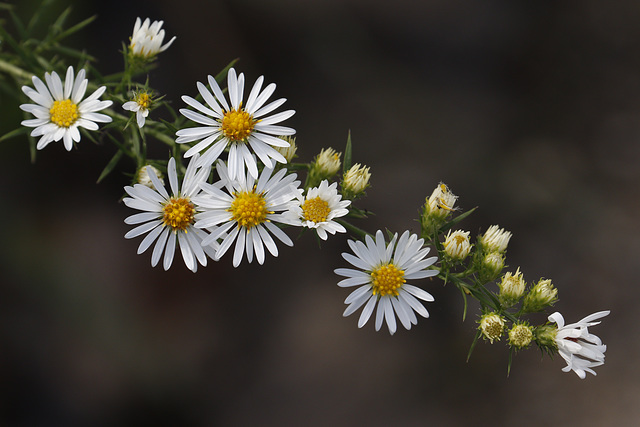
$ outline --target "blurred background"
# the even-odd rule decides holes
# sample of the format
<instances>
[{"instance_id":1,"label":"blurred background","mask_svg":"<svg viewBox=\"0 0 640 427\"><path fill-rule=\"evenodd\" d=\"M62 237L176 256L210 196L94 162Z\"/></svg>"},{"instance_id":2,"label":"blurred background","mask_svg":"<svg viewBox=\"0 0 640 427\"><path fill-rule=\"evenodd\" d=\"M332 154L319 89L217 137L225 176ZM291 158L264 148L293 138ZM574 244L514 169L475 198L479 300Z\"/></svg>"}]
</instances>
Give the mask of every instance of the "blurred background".
<instances>
[{"instance_id":1,"label":"blurred background","mask_svg":"<svg viewBox=\"0 0 640 427\"><path fill-rule=\"evenodd\" d=\"M150 253L135 255L140 239L126 240L124 218L133 212L119 202L133 165L122 162L121 171L95 185L99 173L113 154L113 148L83 141L69 154L61 144L50 144L31 164L26 137L2 141L0 273L0 425L13 426L198 426L509 425L636 425L640 419L640 331L638 327L640 215L640 3L634 0L542 2L485 1L257 0L215 1L60 1L59 10L73 4L72 23L97 13L97 20L71 42L99 58L98 68L105 74L122 69L121 42L128 42L136 17L164 20L167 37L178 36L150 76L150 84L182 108L181 94L196 95L196 85L237 57L249 83L262 74L298 113L286 123L296 129L300 161L310 161L324 146L343 151L349 129L353 137L353 160L370 166L373 174L369 196L358 204L377 215L359 224L367 229L418 230L419 208L440 180L458 194L461 208L480 207L462 226L476 236L495 223L513 232L508 254L510 268L521 267L527 282L550 277L559 290L557 308L570 323L598 310L613 310L593 331L608 345L606 364L585 380L561 371L563 359L543 357L535 347L517 354L507 379L508 352L504 344L478 344L468 364L465 357L475 334L477 307L473 305L464 324L459 291L436 280L415 282L437 298L427 306L431 315L409 331L375 332L372 322L358 330L357 315L342 318L347 290L339 288L333 269L347 266L339 253L348 250L344 234L331 239L320 248L309 233L264 263L232 268L230 255L192 274L178 258L169 272L150 267ZM1 133L17 128L22 117L18 101L1 94ZM40 2L20 0L18 14L26 17Z\"/></svg>"}]
</instances>

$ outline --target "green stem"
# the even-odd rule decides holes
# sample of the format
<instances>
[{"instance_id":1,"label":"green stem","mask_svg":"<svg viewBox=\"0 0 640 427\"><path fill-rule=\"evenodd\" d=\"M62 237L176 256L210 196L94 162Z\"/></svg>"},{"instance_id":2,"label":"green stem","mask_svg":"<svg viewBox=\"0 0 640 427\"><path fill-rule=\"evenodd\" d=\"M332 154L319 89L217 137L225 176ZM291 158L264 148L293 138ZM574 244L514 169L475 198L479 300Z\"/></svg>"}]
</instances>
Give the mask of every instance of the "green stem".
<instances>
[{"instance_id":1,"label":"green stem","mask_svg":"<svg viewBox=\"0 0 640 427\"><path fill-rule=\"evenodd\" d=\"M373 236L371 234L343 220L337 219L336 218L336 222L337 222L345 227L346 229L355 234L361 238L363 238L368 235Z\"/></svg>"},{"instance_id":2,"label":"green stem","mask_svg":"<svg viewBox=\"0 0 640 427\"><path fill-rule=\"evenodd\" d=\"M17 78L25 80L29 80L32 78L33 74L22 69L1 59L0 60L0 71L2 71L12 75Z\"/></svg>"}]
</instances>

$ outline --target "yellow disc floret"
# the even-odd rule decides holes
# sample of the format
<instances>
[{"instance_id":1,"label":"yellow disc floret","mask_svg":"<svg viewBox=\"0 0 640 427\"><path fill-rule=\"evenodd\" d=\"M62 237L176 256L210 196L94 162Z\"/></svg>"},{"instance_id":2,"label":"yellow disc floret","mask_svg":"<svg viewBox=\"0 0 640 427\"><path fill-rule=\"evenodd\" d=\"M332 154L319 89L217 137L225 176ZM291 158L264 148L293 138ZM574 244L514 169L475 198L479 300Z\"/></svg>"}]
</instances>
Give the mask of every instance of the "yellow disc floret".
<instances>
[{"instance_id":1,"label":"yellow disc floret","mask_svg":"<svg viewBox=\"0 0 640 427\"><path fill-rule=\"evenodd\" d=\"M69 99L66 99L61 101L54 101L53 105L49 110L51 122L61 127L69 128L79 117L78 112L78 106Z\"/></svg>"},{"instance_id":2,"label":"yellow disc floret","mask_svg":"<svg viewBox=\"0 0 640 427\"><path fill-rule=\"evenodd\" d=\"M390 263L379 266L371 272L372 294L381 296L390 295L398 296L398 290L406 281L404 278L404 271L399 269L394 264Z\"/></svg>"},{"instance_id":3,"label":"yellow disc floret","mask_svg":"<svg viewBox=\"0 0 640 427\"><path fill-rule=\"evenodd\" d=\"M222 130L225 136L229 138L230 140L238 142L246 140L252 132L257 121L253 117L252 115L241 109L237 110L233 109L231 111L225 112L222 121Z\"/></svg>"},{"instance_id":4,"label":"yellow disc floret","mask_svg":"<svg viewBox=\"0 0 640 427\"><path fill-rule=\"evenodd\" d=\"M172 228L175 233L179 230L185 231L187 227L194 222L195 211L195 207L189 198L172 198L163 206L163 224Z\"/></svg>"},{"instance_id":5,"label":"yellow disc floret","mask_svg":"<svg viewBox=\"0 0 640 427\"><path fill-rule=\"evenodd\" d=\"M150 96L146 93L140 93L137 97L136 101L141 108L144 109L149 109L149 108L151 104L151 100Z\"/></svg>"},{"instance_id":6,"label":"yellow disc floret","mask_svg":"<svg viewBox=\"0 0 640 427\"><path fill-rule=\"evenodd\" d=\"M266 207L266 202L262 194L256 194L255 189L250 192L244 192L234 193L235 198L228 211L232 213L232 220L237 221L238 225L248 228L254 227L267 221L267 214L273 213L272 211L268 211Z\"/></svg>"},{"instance_id":7,"label":"yellow disc floret","mask_svg":"<svg viewBox=\"0 0 640 427\"><path fill-rule=\"evenodd\" d=\"M327 218L331 211L328 202L322 199L319 196L312 199L309 199L304 202L301 207L303 212L303 216L305 220L315 222L313 223L318 223L327 221Z\"/></svg>"}]
</instances>

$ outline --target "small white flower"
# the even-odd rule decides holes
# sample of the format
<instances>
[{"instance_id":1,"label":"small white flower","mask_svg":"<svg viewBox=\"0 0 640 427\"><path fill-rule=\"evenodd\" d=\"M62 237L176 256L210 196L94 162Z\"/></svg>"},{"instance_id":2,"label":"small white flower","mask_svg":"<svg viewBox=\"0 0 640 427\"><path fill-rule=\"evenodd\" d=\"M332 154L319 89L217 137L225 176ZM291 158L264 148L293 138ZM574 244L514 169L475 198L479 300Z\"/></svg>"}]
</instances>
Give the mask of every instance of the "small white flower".
<instances>
[{"instance_id":1,"label":"small white flower","mask_svg":"<svg viewBox=\"0 0 640 427\"><path fill-rule=\"evenodd\" d=\"M64 86L57 72L45 73L46 86L39 77L33 76L32 79L35 89L28 86L23 86L22 91L37 104L23 104L19 106L22 110L34 115L37 118L21 121L22 126L35 127L30 136L41 136L35 147L40 150L47 146L50 142L62 140L67 151L71 150L74 142L79 142L81 138L78 128L82 127L92 131L99 128L97 123L107 123L112 121L111 117L97 112L110 106L113 101L102 101L98 99L106 90L106 86L99 87L92 95L83 100L88 83L84 69L80 70L75 78L73 69L70 65L67 70Z\"/></svg>"},{"instance_id":2,"label":"small white flower","mask_svg":"<svg viewBox=\"0 0 640 427\"><path fill-rule=\"evenodd\" d=\"M130 50L133 55L147 58L152 57L168 48L176 38L175 35L167 44L162 45L165 35L164 29L162 29L163 21L155 21L151 22L147 17L143 23L139 17L136 20L130 42Z\"/></svg>"},{"instance_id":3,"label":"small white flower","mask_svg":"<svg viewBox=\"0 0 640 427\"><path fill-rule=\"evenodd\" d=\"M418 324L414 311L426 318L430 315L419 299L430 302L435 300L428 292L405 282L408 280L419 279L437 275L439 271L426 269L437 261L437 256L424 259L431 249L423 246L424 240L406 230L398 240L397 232L387 246L383 234L379 229L376 234L375 240L369 236L365 236L365 242L348 240L349 245L355 255L343 253L343 258L358 269L340 268L335 270L336 274L347 277L338 283L341 288L361 285L346 298L345 303L349 305L343 315L348 316L364 305L357 327L365 326L378 303L374 329L380 330L384 318L392 335L396 330L396 315L406 329L410 329L412 324Z\"/></svg>"},{"instance_id":4,"label":"small white flower","mask_svg":"<svg viewBox=\"0 0 640 427\"><path fill-rule=\"evenodd\" d=\"M252 263L254 251L259 264L263 264L265 257L265 246L274 257L278 255L277 247L270 233L277 237L280 241L289 246L293 245L292 241L274 222L288 223L282 213L298 192L299 181L295 181L296 174L285 175L288 170L282 169L272 175L274 169L265 167L257 181L250 174L238 176L236 180L230 180L227 166L222 161L218 161L216 168L222 180L214 184L200 183L204 193L194 199L203 212L197 214L195 226L199 228L213 227L209 236L201 244L206 245L223 239L215 255L216 260L220 259L236 240L233 263L236 268L242 260L245 249L248 262ZM227 191L223 191L223 186Z\"/></svg>"},{"instance_id":5,"label":"small white flower","mask_svg":"<svg viewBox=\"0 0 640 427\"><path fill-rule=\"evenodd\" d=\"M594 321L608 315L610 310L595 313L588 316L576 323L565 325L563 316L558 312L551 314L548 319L552 322L556 323L558 328L555 340L561 357L566 361L567 366L561 370L566 373L572 370L583 380L586 376L586 371L596 376L596 372L590 369L604 364L606 347L598 336L589 333L588 327L598 325L601 321Z\"/></svg>"},{"instance_id":6,"label":"small white flower","mask_svg":"<svg viewBox=\"0 0 640 427\"><path fill-rule=\"evenodd\" d=\"M207 168L198 170L195 166L196 158L190 162L185 173L181 190L178 185L175 158L170 158L168 165L168 176L172 195L169 194L150 166L146 171L153 184L153 189L141 184L125 187L125 191L132 197L122 199L126 206L143 211L125 218L125 224L141 224L128 232L124 238L132 238L148 233L140 244L136 253L140 254L146 251L156 240L151 259L151 263L155 268L164 250L163 268L168 271L172 263L177 242L180 248L185 265L195 273L199 262L203 266L207 265L207 255L213 258L215 254L214 249L217 245L214 241L212 247L200 244L208 233L193 226L197 208L193 201L193 197L200 191L199 184L207 178L209 172Z\"/></svg>"},{"instance_id":7,"label":"small white flower","mask_svg":"<svg viewBox=\"0 0 640 427\"><path fill-rule=\"evenodd\" d=\"M136 113L136 120L139 128L142 128L144 126L146 117L149 115L149 108L152 101L148 93L144 92L135 95L132 101L125 102L122 106L124 110L130 111Z\"/></svg>"},{"instance_id":8,"label":"small white flower","mask_svg":"<svg viewBox=\"0 0 640 427\"><path fill-rule=\"evenodd\" d=\"M268 116L267 115L282 105L287 99L280 99L264 105L277 86L272 83L262 90L263 75L257 79L245 103L243 102L244 86L244 74L237 75L235 69L231 68L228 73L228 91L230 104L226 99L214 77L208 75L208 82L213 94L207 88L204 84L197 82L197 88L207 106L189 96L182 96L183 101L198 111L180 109L181 114L202 126L178 130L176 143L199 142L185 152L185 157L190 157L197 153L204 152L197 166L213 164L227 147L229 148L228 161L228 174L231 181L244 175L245 165L253 178L257 180L258 174L257 162L249 149L249 146L266 167L274 168L275 162L286 163L286 158L273 147L289 147L290 143L278 137L296 134L294 129L276 125L294 115L295 110L288 110Z\"/></svg>"},{"instance_id":9,"label":"small white flower","mask_svg":"<svg viewBox=\"0 0 640 427\"><path fill-rule=\"evenodd\" d=\"M323 180L318 187L312 188L307 191L306 197L303 196L301 190L297 196L297 202L291 203L288 210L285 215L291 220L291 224L315 229L318 235L322 240L326 240L328 236L327 233L332 234L339 232L343 233L347 230L334 220L348 214L348 209L345 209L352 203L348 200L341 200L341 196L337 190L337 183L333 182L330 186L327 180Z\"/></svg>"}]
</instances>

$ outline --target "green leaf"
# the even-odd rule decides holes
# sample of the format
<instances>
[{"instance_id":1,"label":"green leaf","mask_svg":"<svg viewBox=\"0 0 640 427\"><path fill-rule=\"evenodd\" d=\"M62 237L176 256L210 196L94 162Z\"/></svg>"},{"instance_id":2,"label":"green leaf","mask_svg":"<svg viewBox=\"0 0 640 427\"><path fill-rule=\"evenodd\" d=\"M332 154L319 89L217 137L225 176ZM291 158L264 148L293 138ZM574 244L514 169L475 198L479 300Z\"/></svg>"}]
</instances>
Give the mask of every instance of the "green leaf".
<instances>
[{"instance_id":1,"label":"green leaf","mask_svg":"<svg viewBox=\"0 0 640 427\"><path fill-rule=\"evenodd\" d=\"M53 41L58 42L65 38L82 29L88 25L96 19L98 15L94 15L65 30L56 35ZM70 8L64 11L63 14L69 10L70 12Z\"/></svg>"},{"instance_id":2,"label":"green leaf","mask_svg":"<svg viewBox=\"0 0 640 427\"><path fill-rule=\"evenodd\" d=\"M452 220L440 227L438 231L439 234L444 232L451 228L456 224L460 222L467 217L478 208L477 206L473 208L452 219Z\"/></svg>"},{"instance_id":3,"label":"green leaf","mask_svg":"<svg viewBox=\"0 0 640 427\"><path fill-rule=\"evenodd\" d=\"M468 307L467 295L465 291L462 287L459 287L460 290L463 297L464 304L462 320L463 322L465 321Z\"/></svg>"},{"instance_id":4,"label":"green leaf","mask_svg":"<svg viewBox=\"0 0 640 427\"><path fill-rule=\"evenodd\" d=\"M25 40L29 38L29 37L25 28L20 19L15 13L13 8L8 8L9 12L11 16L15 27L18 32L20 39Z\"/></svg>"},{"instance_id":5,"label":"green leaf","mask_svg":"<svg viewBox=\"0 0 640 427\"><path fill-rule=\"evenodd\" d=\"M509 377L512 364L512 361L513 349L510 349L509 353L508 366L507 373L507 377Z\"/></svg>"},{"instance_id":6,"label":"green leaf","mask_svg":"<svg viewBox=\"0 0 640 427\"><path fill-rule=\"evenodd\" d=\"M96 183L100 183L103 179L111 173L119 161L123 154L123 150L118 150L106 166L98 178L96 182Z\"/></svg>"},{"instance_id":7,"label":"green leaf","mask_svg":"<svg viewBox=\"0 0 640 427\"><path fill-rule=\"evenodd\" d=\"M468 362L474 349L477 342L481 335L481 331L479 330L477 330L476 334L469 350L466 361Z\"/></svg>"},{"instance_id":8,"label":"green leaf","mask_svg":"<svg viewBox=\"0 0 640 427\"><path fill-rule=\"evenodd\" d=\"M45 25L40 25L41 19L44 16L48 16L50 12L46 9L53 4L57 0L44 0L36 9L36 10L28 24L27 30L30 34L34 28L38 28Z\"/></svg>"},{"instance_id":9,"label":"green leaf","mask_svg":"<svg viewBox=\"0 0 640 427\"><path fill-rule=\"evenodd\" d=\"M351 168L352 158L352 149L351 134L349 129L347 141L345 149L343 165L343 173L345 173Z\"/></svg>"},{"instance_id":10,"label":"green leaf","mask_svg":"<svg viewBox=\"0 0 640 427\"><path fill-rule=\"evenodd\" d=\"M218 73L215 77L216 82L221 83L227 75L228 72L234 65L239 59L240 58L235 58L237 59L232 60L225 68Z\"/></svg>"},{"instance_id":11,"label":"green leaf","mask_svg":"<svg viewBox=\"0 0 640 427\"><path fill-rule=\"evenodd\" d=\"M14 137L20 135L29 133L32 129L25 127L22 127L15 129L5 134L0 137L0 142Z\"/></svg>"}]
</instances>

